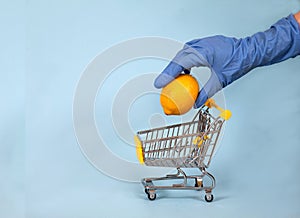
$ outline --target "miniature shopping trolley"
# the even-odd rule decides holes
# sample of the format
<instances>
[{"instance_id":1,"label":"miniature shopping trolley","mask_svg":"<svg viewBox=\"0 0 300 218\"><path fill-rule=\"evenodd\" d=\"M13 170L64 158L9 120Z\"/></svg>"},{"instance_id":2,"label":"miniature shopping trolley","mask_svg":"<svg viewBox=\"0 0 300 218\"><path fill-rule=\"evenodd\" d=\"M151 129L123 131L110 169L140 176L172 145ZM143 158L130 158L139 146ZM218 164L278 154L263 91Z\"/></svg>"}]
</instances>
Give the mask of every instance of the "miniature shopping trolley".
<instances>
[{"instance_id":1,"label":"miniature shopping trolley","mask_svg":"<svg viewBox=\"0 0 300 218\"><path fill-rule=\"evenodd\" d=\"M205 200L209 202L213 201L212 191L215 186L215 179L212 174L206 171L209 166L218 141L223 123L231 117L231 111L222 109L218 106L213 99L209 99L199 110L191 122L182 123L138 132L135 138L137 156L140 162L148 166L173 167L177 169L177 173L155 178L145 178L141 180L149 200L156 200L156 190L166 189L183 190L201 190L205 191ZM181 180L180 183L176 183L171 185L155 185L152 181L161 181L163 180ZM181 168L198 168L202 174L196 175L187 175ZM212 106L220 111L219 115L215 117L210 112ZM191 186L190 181L193 182Z\"/></svg>"}]
</instances>

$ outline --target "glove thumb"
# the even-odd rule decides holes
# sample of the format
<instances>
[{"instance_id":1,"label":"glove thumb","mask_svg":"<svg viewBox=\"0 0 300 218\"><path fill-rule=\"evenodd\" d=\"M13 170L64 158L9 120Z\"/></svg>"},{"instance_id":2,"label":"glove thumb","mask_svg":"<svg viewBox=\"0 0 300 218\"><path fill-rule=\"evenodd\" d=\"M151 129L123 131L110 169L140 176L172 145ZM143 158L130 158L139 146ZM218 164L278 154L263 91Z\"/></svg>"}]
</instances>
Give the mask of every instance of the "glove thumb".
<instances>
[{"instance_id":1,"label":"glove thumb","mask_svg":"<svg viewBox=\"0 0 300 218\"><path fill-rule=\"evenodd\" d=\"M194 108L198 108L201 106L206 102L208 98L210 98L216 93L222 89L222 86L217 76L213 70L212 73L209 79L202 89L200 91L197 98L195 103Z\"/></svg>"}]
</instances>

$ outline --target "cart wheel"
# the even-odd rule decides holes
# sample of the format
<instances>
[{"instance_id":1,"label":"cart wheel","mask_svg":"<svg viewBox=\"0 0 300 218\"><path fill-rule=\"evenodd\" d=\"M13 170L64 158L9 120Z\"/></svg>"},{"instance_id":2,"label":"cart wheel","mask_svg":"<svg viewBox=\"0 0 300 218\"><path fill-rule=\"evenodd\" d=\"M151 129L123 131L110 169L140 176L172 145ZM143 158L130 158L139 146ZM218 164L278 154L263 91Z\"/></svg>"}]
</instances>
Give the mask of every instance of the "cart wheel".
<instances>
[{"instance_id":1,"label":"cart wheel","mask_svg":"<svg viewBox=\"0 0 300 218\"><path fill-rule=\"evenodd\" d=\"M156 199L156 193L151 192L153 193L149 192L148 192L147 196L148 194L148 199L152 201Z\"/></svg>"},{"instance_id":2,"label":"cart wheel","mask_svg":"<svg viewBox=\"0 0 300 218\"><path fill-rule=\"evenodd\" d=\"M147 188L144 189L144 190L146 194L149 194L149 192Z\"/></svg>"},{"instance_id":3,"label":"cart wheel","mask_svg":"<svg viewBox=\"0 0 300 218\"><path fill-rule=\"evenodd\" d=\"M212 202L214 198L212 194L206 194L205 197L206 202Z\"/></svg>"}]
</instances>

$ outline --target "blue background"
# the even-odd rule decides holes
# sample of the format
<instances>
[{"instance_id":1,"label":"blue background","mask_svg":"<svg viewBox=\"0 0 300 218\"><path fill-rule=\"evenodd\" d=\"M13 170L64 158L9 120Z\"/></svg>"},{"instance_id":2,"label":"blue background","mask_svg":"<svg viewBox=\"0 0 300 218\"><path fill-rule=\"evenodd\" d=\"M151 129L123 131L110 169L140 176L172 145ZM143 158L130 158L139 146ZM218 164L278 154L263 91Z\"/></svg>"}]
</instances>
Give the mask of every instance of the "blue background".
<instances>
[{"instance_id":1,"label":"blue background","mask_svg":"<svg viewBox=\"0 0 300 218\"><path fill-rule=\"evenodd\" d=\"M75 137L72 119L72 101L77 82L86 66L97 54L115 44L131 38L147 36L158 36L172 38L183 42L196 38L218 34L239 37L246 36L267 28L279 19L300 9L300 0L266 0L240 1L236 0L186 1L73 1L9 1L0 3L1 45L0 60L1 64L0 151L0 217L7 218L26 217L30 218L105 217L241 217L282 217L295 218L300 217L300 157L300 121L299 117L300 111L300 61L299 57L275 65L256 69L224 90L228 109L232 110L233 116L227 126L221 146L210 168L217 180L217 187L214 192L215 201L209 204L204 202L203 193L193 192L158 192L159 198L153 202L148 201L140 184L117 181L103 174L93 167L82 154Z\"/></svg>"}]
</instances>

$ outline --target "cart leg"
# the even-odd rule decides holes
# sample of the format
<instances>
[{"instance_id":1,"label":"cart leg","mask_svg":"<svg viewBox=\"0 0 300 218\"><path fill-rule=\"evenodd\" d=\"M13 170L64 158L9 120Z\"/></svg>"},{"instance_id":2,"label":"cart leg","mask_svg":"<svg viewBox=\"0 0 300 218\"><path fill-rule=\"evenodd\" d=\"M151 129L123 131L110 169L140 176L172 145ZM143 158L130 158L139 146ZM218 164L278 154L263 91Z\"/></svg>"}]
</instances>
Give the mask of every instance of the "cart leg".
<instances>
[{"instance_id":1,"label":"cart leg","mask_svg":"<svg viewBox=\"0 0 300 218\"><path fill-rule=\"evenodd\" d=\"M178 177L181 173L183 176L183 183L175 184L171 185L174 187L183 187L187 186L187 176L184 171L180 168L177 168L177 172L176 177Z\"/></svg>"},{"instance_id":2,"label":"cart leg","mask_svg":"<svg viewBox=\"0 0 300 218\"><path fill-rule=\"evenodd\" d=\"M204 176L205 176L205 175L209 177L211 181L211 186L209 187L210 191L215 188L216 181L213 175L208 172L207 172L205 168L200 168L201 171Z\"/></svg>"},{"instance_id":3,"label":"cart leg","mask_svg":"<svg viewBox=\"0 0 300 218\"><path fill-rule=\"evenodd\" d=\"M205 193L205 201L208 202L212 202L214 198L213 194L212 193L212 189L216 188L215 187L216 182L214 176L211 174L207 172L205 168L200 168L200 169L204 176L208 176L209 179L210 177L211 182L211 186L205 186L203 187L205 191L206 195Z\"/></svg>"},{"instance_id":4,"label":"cart leg","mask_svg":"<svg viewBox=\"0 0 300 218\"><path fill-rule=\"evenodd\" d=\"M169 174L165 176L167 177L178 177L180 174L182 170L180 172L180 168L177 168L177 173L175 174Z\"/></svg>"}]
</instances>

